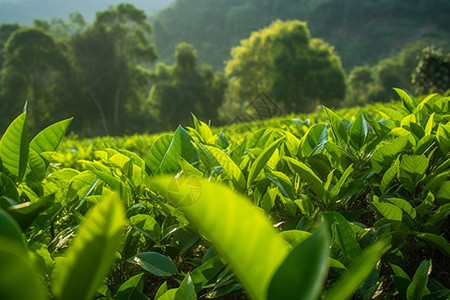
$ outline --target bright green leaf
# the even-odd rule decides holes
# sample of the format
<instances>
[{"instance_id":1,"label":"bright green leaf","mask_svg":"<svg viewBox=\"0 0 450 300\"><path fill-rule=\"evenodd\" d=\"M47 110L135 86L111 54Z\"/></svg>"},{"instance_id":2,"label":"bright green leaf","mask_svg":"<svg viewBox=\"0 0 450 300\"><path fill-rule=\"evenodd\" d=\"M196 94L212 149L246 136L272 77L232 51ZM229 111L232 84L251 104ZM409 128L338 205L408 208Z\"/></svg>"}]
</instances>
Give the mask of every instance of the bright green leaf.
<instances>
[{"instance_id":1,"label":"bright green leaf","mask_svg":"<svg viewBox=\"0 0 450 300\"><path fill-rule=\"evenodd\" d=\"M281 295L285 299L317 299L323 285L328 270L329 242L329 238L326 227L322 225L317 232L300 243L292 250L275 273L270 283L267 299L279 299Z\"/></svg>"},{"instance_id":2,"label":"bright green leaf","mask_svg":"<svg viewBox=\"0 0 450 300\"><path fill-rule=\"evenodd\" d=\"M221 255L229 262L237 276L246 288L253 299L265 299L268 286L273 275L288 253L288 247L260 211L253 207L250 200L239 195L220 184L199 180L200 197L192 199L192 186L181 184L185 181L180 181L175 191L170 187L175 178L156 178L150 181L151 188L155 189L177 205L188 217L193 225L206 235Z\"/></svg>"},{"instance_id":3,"label":"bright green leaf","mask_svg":"<svg viewBox=\"0 0 450 300\"><path fill-rule=\"evenodd\" d=\"M26 120L26 113L22 113L10 124L0 141L0 158L4 167L14 176L16 181L20 181L25 173L28 162L29 144L28 128Z\"/></svg>"},{"instance_id":4,"label":"bright green leaf","mask_svg":"<svg viewBox=\"0 0 450 300\"><path fill-rule=\"evenodd\" d=\"M30 254L23 246L23 244L0 236L0 296L2 300L13 300L24 299L43 300L48 299L45 289L40 279L42 275L38 273Z\"/></svg>"},{"instance_id":5,"label":"bright green leaf","mask_svg":"<svg viewBox=\"0 0 450 300\"><path fill-rule=\"evenodd\" d=\"M76 236L67 252L65 258L57 264L53 276L53 292L58 298L68 300L91 299L109 271L116 257L116 251L119 246L126 222L124 209L119 197L115 194L111 194L105 198L92 210L88 214L85 220L78 229Z\"/></svg>"}]
</instances>

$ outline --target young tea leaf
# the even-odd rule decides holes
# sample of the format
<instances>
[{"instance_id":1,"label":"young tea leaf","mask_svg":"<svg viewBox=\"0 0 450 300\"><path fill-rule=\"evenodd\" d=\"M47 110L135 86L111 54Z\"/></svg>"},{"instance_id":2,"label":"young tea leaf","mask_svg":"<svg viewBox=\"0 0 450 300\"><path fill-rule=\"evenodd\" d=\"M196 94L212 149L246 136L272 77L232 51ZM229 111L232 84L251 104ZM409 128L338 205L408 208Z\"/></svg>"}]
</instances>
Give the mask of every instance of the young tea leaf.
<instances>
[{"instance_id":1,"label":"young tea leaf","mask_svg":"<svg viewBox=\"0 0 450 300\"><path fill-rule=\"evenodd\" d=\"M284 299L316 299L322 288L328 270L329 238L326 227L322 225L317 232L296 246L289 254L275 273L270 283L267 299L270 300L280 299L281 294Z\"/></svg>"},{"instance_id":2,"label":"young tea leaf","mask_svg":"<svg viewBox=\"0 0 450 300\"><path fill-rule=\"evenodd\" d=\"M195 185L189 181L167 177L150 179L150 187L164 195L169 200L180 208L187 216L193 225L206 235L218 251L230 264L238 277L245 287L252 298L257 299L265 299L271 278L288 254L288 246L281 238L260 211L253 207L250 201L232 191L223 185L198 179Z\"/></svg>"},{"instance_id":3,"label":"young tea leaf","mask_svg":"<svg viewBox=\"0 0 450 300\"><path fill-rule=\"evenodd\" d=\"M274 142L269 146L257 157L252 166L250 170L247 182L247 187L248 189L255 179L259 174L275 151L281 144L283 142L284 138L280 138Z\"/></svg>"},{"instance_id":4,"label":"young tea leaf","mask_svg":"<svg viewBox=\"0 0 450 300\"><path fill-rule=\"evenodd\" d=\"M13 179L19 182L25 173L28 164L29 144L28 128L26 120L26 113L22 113L10 124L0 141L0 158L4 168L6 168L14 177Z\"/></svg>"},{"instance_id":5,"label":"young tea leaf","mask_svg":"<svg viewBox=\"0 0 450 300\"><path fill-rule=\"evenodd\" d=\"M338 115L331 110L324 106L323 105L324 111L331 125L332 130L335 136L337 143L338 144L342 146L346 146L348 142L348 136L347 129Z\"/></svg>"},{"instance_id":6,"label":"young tea leaf","mask_svg":"<svg viewBox=\"0 0 450 300\"><path fill-rule=\"evenodd\" d=\"M103 199L98 206L88 213L84 222L80 226L65 258L57 264L56 269L53 275L53 293L60 299L70 300L91 299L109 271L116 256L116 251L119 246L126 222L124 208L117 194L111 194Z\"/></svg>"},{"instance_id":7,"label":"young tea leaf","mask_svg":"<svg viewBox=\"0 0 450 300\"><path fill-rule=\"evenodd\" d=\"M130 299L142 300L149 299L148 297L143 294L143 279L144 273L143 273L136 275L125 282L120 286L116 294L115 299L118 300L132 300Z\"/></svg>"},{"instance_id":8,"label":"young tea leaf","mask_svg":"<svg viewBox=\"0 0 450 300\"><path fill-rule=\"evenodd\" d=\"M338 299L343 300L348 299L351 297L361 284L372 271L382 256L389 248L389 240L383 239L379 241L363 250L361 254L357 258L353 260L350 267L331 288L327 293L325 299L329 299L331 300Z\"/></svg>"},{"instance_id":9,"label":"young tea leaf","mask_svg":"<svg viewBox=\"0 0 450 300\"><path fill-rule=\"evenodd\" d=\"M414 275L411 283L407 289L407 300L412 300L421 299L425 293L428 280L428 275L431 270L431 260L424 260L419 266Z\"/></svg>"}]
</instances>

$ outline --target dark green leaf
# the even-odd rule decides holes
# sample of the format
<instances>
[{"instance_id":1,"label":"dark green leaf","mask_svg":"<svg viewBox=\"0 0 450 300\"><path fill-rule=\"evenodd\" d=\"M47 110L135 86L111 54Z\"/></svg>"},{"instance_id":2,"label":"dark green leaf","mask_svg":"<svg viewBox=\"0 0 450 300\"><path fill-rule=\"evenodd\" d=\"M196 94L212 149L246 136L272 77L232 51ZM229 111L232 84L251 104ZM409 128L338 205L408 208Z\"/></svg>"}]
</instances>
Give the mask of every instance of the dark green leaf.
<instances>
[{"instance_id":1,"label":"dark green leaf","mask_svg":"<svg viewBox=\"0 0 450 300\"><path fill-rule=\"evenodd\" d=\"M138 265L145 270L155 275L160 276L166 276L176 274L178 273L178 270L174 263L167 257L159 253L155 252L142 252L137 255L133 258L128 260Z\"/></svg>"},{"instance_id":2,"label":"dark green leaf","mask_svg":"<svg viewBox=\"0 0 450 300\"><path fill-rule=\"evenodd\" d=\"M144 295L143 292L143 279L144 273L143 273L136 275L129 279L120 286L116 294L115 299L116 300L141 300L150 299Z\"/></svg>"},{"instance_id":3,"label":"dark green leaf","mask_svg":"<svg viewBox=\"0 0 450 300\"><path fill-rule=\"evenodd\" d=\"M25 246L26 244L25 238L17 222L6 212L0 208L0 239L1 237L3 241L7 238L13 240L18 244Z\"/></svg>"},{"instance_id":4,"label":"dark green leaf","mask_svg":"<svg viewBox=\"0 0 450 300\"><path fill-rule=\"evenodd\" d=\"M414 275L411 283L408 287L407 292L407 300L417 300L422 298L425 293L428 280L428 275L431 270L431 260L424 260L419 266Z\"/></svg>"},{"instance_id":5,"label":"dark green leaf","mask_svg":"<svg viewBox=\"0 0 450 300\"><path fill-rule=\"evenodd\" d=\"M342 300L349 299L375 267L381 257L388 249L390 244L388 240L383 239L366 248L362 251L361 255L354 259L350 267L331 288L326 295L326 299L337 299Z\"/></svg>"}]
</instances>

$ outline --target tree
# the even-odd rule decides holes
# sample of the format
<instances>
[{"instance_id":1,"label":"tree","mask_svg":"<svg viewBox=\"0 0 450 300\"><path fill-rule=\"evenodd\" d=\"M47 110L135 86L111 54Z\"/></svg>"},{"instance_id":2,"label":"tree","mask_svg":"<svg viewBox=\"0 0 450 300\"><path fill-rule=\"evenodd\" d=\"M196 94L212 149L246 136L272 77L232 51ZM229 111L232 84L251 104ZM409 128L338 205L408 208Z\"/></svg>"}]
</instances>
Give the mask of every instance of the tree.
<instances>
[{"instance_id":1,"label":"tree","mask_svg":"<svg viewBox=\"0 0 450 300\"><path fill-rule=\"evenodd\" d=\"M227 82L223 73L214 73L212 67L204 64L200 72L197 68L197 53L195 49L192 45L185 43L181 43L176 46L175 53L175 64L170 66L160 63L157 67L153 77L154 84L151 90L149 98L149 102L153 107L153 114L158 115L161 124L164 129L172 129L179 124L186 124L190 122L191 118L190 112L194 113L198 118L206 120L215 120L217 117L217 110L224 100L224 94L227 87Z\"/></svg>"},{"instance_id":2,"label":"tree","mask_svg":"<svg viewBox=\"0 0 450 300\"><path fill-rule=\"evenodd\" d=\"M70 72L70 64L63 45L57 43L52 36L39 29L33 28L24 28L15 31L8 40L4 48L4 62L0 77L0 101L2 109L0 118L4 126L9 123L22 109L27 100L29 111L29 124L34 128L39 128L60 117L64 110L61 99L66 96L67 79Z\"/></svg>"},{"instance_id":3,"label":"tree","mask_svg":"<svg viewBox=\"0 0 450 300\"><path fill-rule=\"evenodd\" d=\"M446 53L440 49L435 49L432 47L426 47L421 52L417 66L412 75L412 82L415 86L418 93L431 92L443 93L450 89L450 53Z\"/></svg>"},{"instance_id":4,"label":"tree","mask_svg":"<svg viewBox=\"0 0 450 300\"><path fill-rule=\"evenodd\" d=\"M3 57L2 51L6 43L6 42L13 33L15 31L19 29L21 27L17 24L4 23L0 25L0 70L2 67L4 58Z\"/></svg>"},{"instance_id":5,"label":"tree","mask_svg":"<svg viewBox=\"0 0 450 300\"><path fill-rule=\"evenodd\" d=\"M373 69L367 66L356 66L351 72L348 78L348 87L346 103L347 106L362 105L367 103L368 96L374 84L374 75Z\"/></svg>"},{"instance_id":6,"label":"tree","mask_svg":"<svg viewBox=\"0 0 450 300\"><path fill-rule=\"evenodd\" d=\"M348 91L346 101L346 105L361 105L370 102L390 101L394 95L392 87L400 87L408 90L412 90L411 75L417 62L417 56L427 41L420 41L406 45L399 53L382 60L376 65L372 67L355 67L351 72L349 76L348 87Z\"/></svg>"},{"instance_id":7,"label":"tree","mask_svg":"<svg viewBox=\"0 0 450 300\"><path fill-rule=\"evenodd\" d=\"M91 104L87 105L87 109L84 113L88 115L92 114L92 110L96 111L97 119L101 120L101 125L104 134L119 134L125 132L124 120L134 120L126 115L132 114L140 108L148 90L149 80L149 72L142 66L154 61L157 56L154 46L150 44L151 27L144 12L129 4L119 4L118 6L98 13L94 23L84 31L73 36L71 43L80 86L84 88L84 98L90 99Z\"/></svg>"},{"instance_id":8,"label":"tree","mask_svg":"<svg viewBox=\"0 0 450 300\"><path fill-rule=\"evenodd\" d=\"M230 77L230 95L236 99L251 100L261 92L267 92L289 111L300 112L307 112L312 110L320 103L331 106L336 106L345 96L345 74L338 57L331 46L319 39L311 39L306 23L299 21L288 21L284 22L278 20L262 30L252 33L248 39L241 41L241 45L232 49L231 54L233 58L227 63L226 73Z\"/></svg>"}]
</instances>

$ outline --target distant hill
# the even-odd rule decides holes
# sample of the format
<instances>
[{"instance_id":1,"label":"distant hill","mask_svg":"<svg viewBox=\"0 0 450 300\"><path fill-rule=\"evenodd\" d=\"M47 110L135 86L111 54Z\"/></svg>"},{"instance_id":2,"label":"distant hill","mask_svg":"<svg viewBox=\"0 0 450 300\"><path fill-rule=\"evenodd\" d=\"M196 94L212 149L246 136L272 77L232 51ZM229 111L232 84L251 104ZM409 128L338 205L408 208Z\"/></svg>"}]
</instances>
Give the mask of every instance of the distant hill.
<instances>
[{"instance_id":1,"label":"distant hill","mask_svg":"<svg viewBox=\"0 0 450 300\"><path fill-rule=\"evenodd\" d=\"M103 10L112 5L116 5L122 2L126 2L131 3L137 7L145 10L148 15L157 13L157 11L170 5L175 0L131 0L127 1L115 0L0 0L0 23L20 23L26 25L31 25L34 19L43 19L50 20L55 17L66 19L72 11L78 11L89 21L93 20L97 11Z\"/></svg>"},{"instance_id":2,"label":"distant hill","mask_svg":"<svg viewBox=\"0 0 450 300\"><path fill-rule=\"evenodd\" d=\"M274 20L298 19L307 21L313 37L321 38L335 47L342 60L344 68L348 71L355 65L376 64L379 60L399 51L405 44L421 39L432 39L450 42L450 1L446 0L425 1L421 0L267 0L177 0L174 4L157 13L154 19L154 36L159 56L163 61L171 62L174 46L183 41L191 43L197 48L200 60L222 70L225 60L230 59L230 49L239 44L240 40L248 37L251 32L267 26Z\"/></svg>"}]
</instances>

